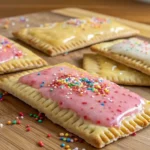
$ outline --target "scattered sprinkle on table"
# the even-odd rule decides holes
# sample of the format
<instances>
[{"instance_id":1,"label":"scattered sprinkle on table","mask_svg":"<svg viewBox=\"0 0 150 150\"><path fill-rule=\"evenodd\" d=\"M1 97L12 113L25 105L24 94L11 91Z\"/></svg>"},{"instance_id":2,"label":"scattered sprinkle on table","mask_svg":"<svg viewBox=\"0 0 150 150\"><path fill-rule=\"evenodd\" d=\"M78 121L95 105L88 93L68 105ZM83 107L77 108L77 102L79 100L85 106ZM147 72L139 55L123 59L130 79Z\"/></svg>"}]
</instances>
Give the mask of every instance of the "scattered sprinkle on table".
<instances>
[{"instance_id":1,"label":"scattered sprinkle on table","mask_svg":"<svg viewBox=\"0 0 150 150\"><path fill-rule=\"evenodd\" d=\"M11 125L12 124L11 121L7 121L7 125Z\"/></svg>"},{"instance_id":2,"label":"scattered sprinkle on table","mask_svg":"<svg viewBox=\"0 0 150 150\"><path fill-rule=\"evenodd\" d=\"M17 124L21 124L21 121L19 120L17 120Z\"/></svg>"},{"instance_id":3,"label":"scattered sprinkle on table","mask_svg":"<svg viewBox=\"0 0 150 150\"><path fill-rule=\"evenodd\" d=\"M35 119L38 123L42 123L44 121L45 117L46 116L42 113L34 114L30 113L29 116L35 118Z\"/></svg>"},{"instance_id":4,"label":"scattered sprinkle on table","mask_svg":"<svg viewBox=\"0 0 150 150\"><path fill-rule=\"evenodd\" d=\"M0 128L3 128L3 124L1 122L0 124Z\"/></svg>"},{"instance_id":5,"label":"scattered sprinkle on table","mask_svg":"<svg viewBox=\"0 0 150 150\"><path fill-rule=\"evenodd\" d=\"M67 132L65 133L62 132L58 134L60 140L65 142L67 143L61 143L60 146L61 147L66 150L86 150L85 148L79 149L78 147L72 148L70 144L69 146L69 143L78 142L82 143L83 141L83 140L72 134ZM19 112L19 114L18 112L19 118L18 115L15 120L10 121L10 120L5 123L8 125L12 125L21 124L21 121L18 119L20 119L19 117L23 117L25 116L23 112ZM30 113L29 116L35 118L42 118L42 119L46 116L42 113L34 114ZM25 126L26 133L27 132L31 131L30 125L28 124L23 126ZM39 141L37 144L39 145L37 146L44 147L44 145L43 141ZM48 133L47 135L47 139L48 138L52 137L50 133ZM4 127L3 126L2 122L1 124L0 122L0 128Z\"/></svg>"},{"instance_id":6,"label":"scattered sprinkle on table","mask_svg":"<svg viewBox=\"0 0 150 150\"><path fill-rule=\"evenodd\" d=\"M40 147L44 147L44 143L41 141L39 141L38 144Z\"/></svg>"},{"instance_id":7,"label":"scattered sprinkle on table","mask_svg":"<svg viewBox=\"0 0 150 150\"><path fill-rule=\"evenodd\" d=\"M64 147L65 147L65 143L63 143L59 146Z\"/></svg>"},{"instance_id":8,"label":"scattered sprinkle on table","mask_svg":"<svg viewBox=\"0 0 150 150\"><path fill-rule=\"evenodd\" d=\"M28 132L32 130L31 129L30 127L26 127L26 131Z\"/></svg>"},{"instance_id":9,"label":"scattered sprinkle on table","mask_svg":"<svg viewBox=\"0 0 150 150\"><path fill-rule=\"evenodd\" d=\"M51 138L51 134L47 134L48 139L50 136Z\"/></svg>"},{"instance_id":10,"label":"scattered sprinkle on table","mask_svg":"<svg viewBox=\"0 0 150 150\"><path fill-rule=\"evenodd\" d=\"M19 112L19 116L22 117L20 116L24 116L23 112Z\"/></svg>"},{"instance_id":11,"label":"scattered sprinkle on table","mask_svg":"<svg viewBox=\"0 0 150 150\"><path fill-rule=\"evenodd\" d=\"M24 116L19 117L22 119L24 119Z\"/></svg>"},{"instance_id":12,"label":"scattered sprinkle on table","mask_svg":"<svg viewBox=\"0 0 150 150\"><path fill-rule=\"evenodd\" d=\"M4 96L8 94L6 93L8 92L0 91L0 102L4 100Z\"/></svg>"},{"instance_id":13,"label":"scattered sprinkle on table","mask_svg":"<svg viewBox=\"0 0 150 150\"><path fill-rule=\"evenodd\" d=\"M130 135L135 136L136 136L136 132L135 132Z\"/></svg>"},{"instance_id":14,"label":"scattered sprinkle on table","mask_svg":"<svg viewBox=\"0 0 150 150\"><path fill-rule=\"evenodd\" d=\"M13 119L12 124L17 124L17 122L18 121L14 120Z\"/></svg>"}]
</instances>

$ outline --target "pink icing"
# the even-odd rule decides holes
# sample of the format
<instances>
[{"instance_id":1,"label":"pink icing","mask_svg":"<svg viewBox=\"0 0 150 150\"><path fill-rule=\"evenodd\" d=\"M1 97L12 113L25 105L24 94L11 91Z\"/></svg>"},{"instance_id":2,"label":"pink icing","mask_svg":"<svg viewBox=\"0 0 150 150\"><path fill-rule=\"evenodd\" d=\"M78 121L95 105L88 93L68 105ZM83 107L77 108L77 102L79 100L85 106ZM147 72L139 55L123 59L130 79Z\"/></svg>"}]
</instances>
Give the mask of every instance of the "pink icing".
<instances>
[{"instance_id":1,"label":"pink icing","mask_svg":"<svg viewBox=\"0 0 150 150\"><path fill-rule=\"evenodd\" d=\"M21 56L22 56L22 52L17 48L16 48L12 42L8 39L4 37L0 36L0 63L2 63L10 60L11 59L17 58Z\"/></svg>"},{"instance_id":2,"label":"pink icing","mask_svg":"<svg viewBox=\"0 0 150 150\"><path fill-rule=\"evenodd\" d=\"M49 98L57 102L61 108L71 109L72 111L76 112L79 116L92 122L104 126L119 126L122 119L126 116L128 116L136 113L142 111L142 107L145 101L138 95L122 87L118 86L118 85L107 80L101 78L93 77L87 73L84 73L68 67L64 66L59 66L48 69L35 73L24 76L19 79L19 82L26 84L34 88L38 89L42 96L48 99Z\"/></svg>"}]
</instances>

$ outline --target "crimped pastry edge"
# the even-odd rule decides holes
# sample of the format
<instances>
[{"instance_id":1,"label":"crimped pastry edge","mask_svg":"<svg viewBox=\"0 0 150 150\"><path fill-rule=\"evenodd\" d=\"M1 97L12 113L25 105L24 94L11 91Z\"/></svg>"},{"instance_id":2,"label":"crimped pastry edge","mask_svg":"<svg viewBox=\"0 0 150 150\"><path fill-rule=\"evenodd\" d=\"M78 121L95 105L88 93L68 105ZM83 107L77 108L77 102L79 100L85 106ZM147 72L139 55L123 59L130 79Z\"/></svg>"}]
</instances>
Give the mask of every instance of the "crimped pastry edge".
<instances>
[{"instance_id":1,"label":"crimped pastry edge","mask_svg":"<svg viewBox=\"0 0 150 150\"><path fill-rule=\"evenodd\" d=\"M7 40L10 40L15 46L16 47L21 50L23 50L23 52L28 52L28 55L30 59L27 59L27 60L23 58L15 59L10 60L6 62L0 64L0 74L3 74L13 72L24 70L32 69L37 68L48 65L46 61L38 56L38 55L35 54L28 49L9 39ZM5 38L7 37L1 36ZM31 59L30 57L31 55Z\"/></svg>"},{"instance_id":2,"label":"crimped pastry edge","mask_svg":"<svg viewBox=\"0 0 150 150\"><path fill-rule=\"evenodd\" d=\"M109 80L118 84L127 85L145 86L150 86L150 77L145 79L146 80L141 80L138 78L133 78L133 76L124 76L118 77L117 75L113 75L107 74L109 75L103 75L99 72L101 72L101 64L100 64L98 59L100 58L98 57L104 57L106 56L101 56L99 52L98 56L97 54L84 54L83 61L83 68L88 72L94 75L96 75L105 79ZM147 75L143 74L144 75L148 77ZM106 57L106 58L110 59L107 57Z\"/></svg>"},{"instance_id":3,"label":"crimped pastry edge","mask_svg":"<svg viewBox=\"0 0 150 150\"><path fill-rule=\"evenodd\" d=\"M35 48L45 53L50 56L55 56L59 54L63 54L63 53L72 51L78 49L86 47L96 43L110 40L118 38L122 38L129 37L135 35L139 33L139 31L132 29L126 29L126 31L122 31L121 33L116 33L116 35L112 34L110 35L106 35L102 37L103 36L98 36L94 38L89 41L82 40L78 39L77 41L73 41L72 43L64 45L56 46L54 46L39 39L33 36L27 31L31 30L26 28L16 32L13 32L13 35L17 38L21 40Z\"/></svg>"},{"instance_id":4,"label":"crimped pastry edge","mask_svg":"<svg viewBox=\"0 0 150 150\"><path fill-rule=\"evenodd\" d=\"M96 45L91 46L91 49L92 51L100 53L100 55L102 55L111 59L118 62L123 64L127 66L137 70L148 75L150 75L150 66L149 66L141 61L133 58L131 57L126 56L121 54L116 54L108 51L110 50L107 48L99 48L96 46L100 44L96 44Z\"/></svg>"},{"instance_id":5,"label":"crimped pastry edge","mask_svg":"<svg viewBox=\"0 0 150 150\"><path fill-rule=\"evenodd\" d=\"M17 82L20 77L29 73L33 73L33 72L42 70L47 68L51 68L48 66L42 68L23 72L19 74L15 75L11 77L5 78L0 79L0 87L4 90L5 90L11 94L22 100L26 103L37 109L41 112L45 113L47 117L55 123L56 123L62 126L71 132L78 135L92 145L98 148L102 148L106 145L111 143L119 138L127 136L149 125L150 123L150 109L146 109L146 107L145 108L144 112L140 114L137 114L134 118L130 117L126 117L122 122L122 124L119 129L113 127L109 128L93 124L92 123L81 118L74 112L70 110L64 109L59 108L59 107L56 102L50 99L46 99L42 97L40 93L36 89L24 84ZM72 67L77 70L84 71L69 64L65 63L59 65L63 66L65 65L67 66ZM51 106L54 110L48 111L46 110ZM145 102L148 104L144 105L148 107L150 108L150 105L148 101ZM63 112L62 116L59 112ZM72 119L70 119L70 115ZM58 118L55 117L58 116Z\"/></svg>"}]
</instances>

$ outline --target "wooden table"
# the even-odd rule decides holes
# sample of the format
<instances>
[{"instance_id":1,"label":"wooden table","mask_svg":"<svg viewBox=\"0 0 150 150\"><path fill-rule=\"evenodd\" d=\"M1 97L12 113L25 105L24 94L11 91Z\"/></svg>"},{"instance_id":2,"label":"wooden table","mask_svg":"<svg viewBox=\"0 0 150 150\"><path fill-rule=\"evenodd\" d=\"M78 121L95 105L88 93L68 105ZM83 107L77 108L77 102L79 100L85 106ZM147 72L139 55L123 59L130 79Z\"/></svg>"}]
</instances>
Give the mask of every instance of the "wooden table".
<instances>
[{"instance_id":1,"label":"wooden table","mask_svg":"<svg viewBox=\"0 0 150 150\"><path fill-rule=\"evenodd\" d=\"M127 19L135 21L142 22L148 24L150 24L150 16L149 18L150 12L150 4L142 3L135 0L74 0L76 1L70 0L1 0L0 3L0 17L7 17L24 14L26 13L30 13L55 9L66 7L76 7L93 11L118 17Z\"/></svg>"},{"instance_id":2,"label":"wooden table","mask_svg":"<svg viewBox=\"0 0 150 150\"><path fill-rule=\"evenodd\" d=\"M22 102L18 99L10 95L6 96L4 101L0 103L0 123L5 123L9 120L14 120L20 111L25 112L25 117L22 121L22 125L4 125L4 127L0 129L0 150L36 150L40 149L49 150L61 150L60 145L61 141L58 140L58 134L61 132L66 132L66 130L54 124L50 121L46 119L42 124L37 123L33 118L29 117L28 113L37 113L37 111L33 109L29 106ZM0 27L0 33L10 38L13 38L11 32L16 30L21 27L32 26L38 26L41 24L48 22L60 21L65 20L71 17L86 16L102 16L104 15L78 9L74 9L68 8L70 9L62 9L56 10L52 12L45 12L36 14L26 15L19 17L8 18L1 20ZM120 140L102 149L106 150L129 150L133 149L138 150L149 150L150 144L150 127L148 127L141 131L134 137L130 136L126 138ZM72 52L65 56L61 55L54 57L48 57L42 53L27 45L20 42L23 45L30 48L32 51L41 56L51 64L56 64L59 62L63 62L65 61L74 64L79 67L82 67L82 59L84 53L91 53L89 47L83 49L79 51ZM129 25L140 30L143 35L149 37L150 35L150 27L147 25L140 24L112 17L114 19ZM149 99L150 95L150 88L142 87L126 87L128 88L144 97L145 98ZM85 142L83 143L72 143L70 147L75 147L86 148L86 150L96 150ZM37 146L37 142L40 140L44 141L45 147L41 148ZM30 123L31 128L31 132L26 132L25 126ZM48 133L52 134L51 138L46 137ZM8 26L8 29L3 28L7 22ZM65 15L70 15L70 17L64 16Z\"/></svg>"}]
</instances>

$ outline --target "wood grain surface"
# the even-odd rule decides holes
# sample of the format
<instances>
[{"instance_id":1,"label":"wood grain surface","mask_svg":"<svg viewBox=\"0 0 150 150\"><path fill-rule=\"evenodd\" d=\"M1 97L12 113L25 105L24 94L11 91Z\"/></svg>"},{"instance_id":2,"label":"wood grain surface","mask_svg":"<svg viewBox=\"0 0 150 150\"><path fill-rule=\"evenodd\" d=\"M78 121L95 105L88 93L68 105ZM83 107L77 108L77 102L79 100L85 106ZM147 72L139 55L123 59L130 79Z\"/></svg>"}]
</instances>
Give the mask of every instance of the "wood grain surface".
<instances>
[{"instance_id":1,"label":"wood grain surface","mask_svg":"<svg viewBox=\"0 0 150 150\"><path fill-rule=\"evenodd\" d=\"M26 0L0 0L0 17L7 17L24 14L26 13L30 13L55 9L66 7L76 7L94 11L96 12L105 14L119 17L135 21L142 22L148 24L150 24L150 16L149 18L150 12L150 4L144 3L134 0L74 0Z\"/></svg>"},{"instance_id":2,"label":"wood grain surface","mask_svg":"<svg viewBox=\"0 0 150 150\"><path fill-rule=\"evenodd\" d=\"M33 119L28 116L29 113L37 113L37 111L32 108L18 99L10 95L6 95L4 101L0 102L0 123L4 123L4 128L0 128L0 150L37 150L41 149L46 150L62 150L59 145L63 142L58 140L58 134L61 132L66 132L66 130L46 119L43 123L39 124ZM13 39L11 32L23 27L30 26L38 26L44 23L49 22L60 21L68 19L69 17L60 14L56 14L49 12L44 12L42 13L24 15L23 18L24 19L29 21L22 21L22 19L19 15L18 17L8 18L1 20L0 27L0 33L8 37ZM137 136L130 136L126 138L121 139L118 141L103 148L103 150L149 150L150 144L150 127L149 127L137 133ZM46 60L47 60L50 65L56 64L62 62L68 62L82 68L82 59L84 53L91 53L89 47L76 51L72 52L65 56L61 55L54 57L48 57L44 54L25 44L17 41L26 47L30 48L33 52L37 54ZM145 98L150 100L150 88L144 87L126 87L139 94ZM14 120L20 111L24 112L25 116L23 120L21 125L11 125L9 126L5 124L8 120ZM68 144L73 148L78 147L82 150L82 148L86 148L86 150L97 150L85 142L83 143L74 143ZM42 148L38 147L37 142L41 140L44 142L45 146ZM31 132L26 132L25 127L29 123L31 127ZM9 25L8 29L4 29L3 26L7 21ZM52 134L52 138L46 138L48 133ZM75 15L74 9L72 11ZM63 12L62 10L61 8L61 12Z\"/></svg>"}]
</instances>

